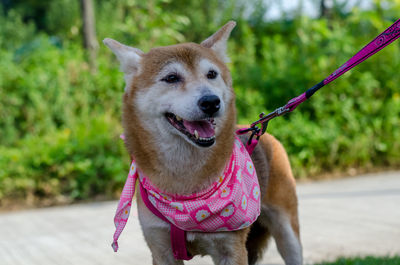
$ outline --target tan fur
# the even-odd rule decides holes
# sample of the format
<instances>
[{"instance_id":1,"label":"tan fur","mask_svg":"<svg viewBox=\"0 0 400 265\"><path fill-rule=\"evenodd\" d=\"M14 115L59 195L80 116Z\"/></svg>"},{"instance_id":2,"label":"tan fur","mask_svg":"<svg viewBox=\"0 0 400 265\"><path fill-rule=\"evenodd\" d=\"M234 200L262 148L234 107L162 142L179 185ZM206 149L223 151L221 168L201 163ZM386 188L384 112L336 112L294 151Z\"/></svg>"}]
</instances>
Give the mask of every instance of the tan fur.
<instances>
[{"instance_id":1,"label":"tan fur","mask_svg":"<svg viewBox=\"0 0 400 265\"><path fill-rule=\"evenodd\" d=\"M130 56L136 61L131 65L126 61L122 61L137 72L125 72L125 77L132 78L123 97L123 124L128 152L134 157L139 167L149 178L154 185L167 193L188 194L200 191L216 180L231 155L236 127L236 112L234 96L228 98L223 116L217 120L216 142L212 147L199 148L184 141L167 155L174 156L183 152L186 160L178 161L176 167L167 167L165 160L166 154L160 152L160 143L151 127L144 125L136 99L156 83L160 70L170 63L180 63L194 80L201 79L198 68L201 60L206 59L218 67L224 84L233 96L232 81L229 70L224 63L226 59L226 40L236 23L230 22L201 44L187 43L164 47L155 48L144 54L139 51L137 56ZM211 255L215 264L238 265L255 264L261 257L270 235L275 238L279 251L287 264L298 265L302 263L297 210L297 200L294 180L287 155L281 144L271 135L265 133L251 156L260 182L262 206L260 216L251 227L238 231L213 233L187 232L187 248L192 255ZM138 196L138 204L139 218L147 244L151 250L154 264L173 264L180 265L184 263L174 260L171 249L169 225L150 212L144 204L140 196ZM122 47L132 52L136 52L116 42L107 38L106 43L121 59L122 54L118 49ZM184 93L189 85L185 79L179 85L178 89ZM248 134L240 137L243 142L247 142ZM182 136L173 135L171 139L182 139ZM188 157L193 159L186 161Z\"/></svg>"},{"instance_id":2,"label":"tan fur","mask_svg":"<svg viewBox=\"0 0 400 265\"><path fill-rule=\"evenodd\" d=\"M270 152L270 174L268 186L266 191L266 195L263 199L263 203L273 205L281 209L284 209L290 217L291 224L298 238L300 237L297 208L297 197L295 187L295 182L287 155L281 143L269 134L265 134L261 139L260 144L268 155Z\"/></svg>"}]
</instances>

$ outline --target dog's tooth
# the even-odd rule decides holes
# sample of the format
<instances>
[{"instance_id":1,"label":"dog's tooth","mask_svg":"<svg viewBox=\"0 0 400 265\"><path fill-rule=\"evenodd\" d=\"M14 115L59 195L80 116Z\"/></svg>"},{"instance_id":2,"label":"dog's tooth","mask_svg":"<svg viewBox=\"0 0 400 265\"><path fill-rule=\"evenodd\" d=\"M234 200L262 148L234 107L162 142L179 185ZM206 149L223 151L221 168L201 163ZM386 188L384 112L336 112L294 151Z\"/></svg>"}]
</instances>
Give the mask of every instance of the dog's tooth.
<instances>
[{"instance_id":1,"label":"dog's tooth","mask_svg":"<svg viewBox=\"0 0 400 265\"><path fill-rule=\"evenodd\" d=\"M196 139L199 139L199 135L197 130L195 130L194 133Z\"/></svg>"},{"instance_id":2,"label":"dog's tooth","mask_svg":"<svg viewBox=\"0 0 400 265\"><path fill-rule=\"evenodd\" d=\"M182 119L180 116L176 115L176 117L177 121L181 121Z\"/></svg>"}]
</instances>

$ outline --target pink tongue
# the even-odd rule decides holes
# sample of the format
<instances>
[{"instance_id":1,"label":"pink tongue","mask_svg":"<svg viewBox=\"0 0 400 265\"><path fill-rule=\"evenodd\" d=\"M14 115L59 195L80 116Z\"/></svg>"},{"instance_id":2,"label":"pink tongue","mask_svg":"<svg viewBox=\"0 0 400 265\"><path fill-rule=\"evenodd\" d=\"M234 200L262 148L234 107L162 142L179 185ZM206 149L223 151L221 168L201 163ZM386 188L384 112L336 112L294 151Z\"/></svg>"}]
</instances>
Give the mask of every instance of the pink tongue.
<instances>
[{"instance_id":1,"label":"pink tongue","mask_svg":"<svg viewBox=\"0 0 400 265\"><path fill-rule=\"evenodd\" d=\"M194 134L194 132L196 129L200 137L205 138L209 138L215 135L215 132L211 122L205 120L203 121L189 121L183 120L183 123L186 129L192 134Z\"/></svg>"}]
</instances>

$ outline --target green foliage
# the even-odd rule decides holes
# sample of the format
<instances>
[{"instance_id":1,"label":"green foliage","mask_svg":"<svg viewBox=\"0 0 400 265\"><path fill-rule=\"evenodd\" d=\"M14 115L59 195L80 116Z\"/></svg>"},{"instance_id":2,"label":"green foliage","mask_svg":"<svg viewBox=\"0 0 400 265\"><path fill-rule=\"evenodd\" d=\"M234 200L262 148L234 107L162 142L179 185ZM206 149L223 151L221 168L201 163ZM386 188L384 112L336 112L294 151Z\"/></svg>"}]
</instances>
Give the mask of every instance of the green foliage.
<instances>
[{"instance_id":1,"label":"green foliage","mask_svg":"<svg viewBox=\"0 0 400 265\"><path fill-rule=\"evenodd\" d=\"M105 65L105 60L99 60L100 68L108 72L105 74L91 75L85 62L83 50L74 44L65 43L63 48L56 47L51 38L44 35L39 35L32 41L21 46L12 53L4 50L0 50L2 57L0 64L0 118L0 127L4 128L0 133L1 143L7 145L12 144L29 134L41 135L52 129L70 125L79 117L87 118L96 112L108 111L115 114L119 113L122 81L117 69Z\"/></svg>"},{"instance_id":2,"label":"green foliage","mask_svg":"<svg viewBox=\"0 0 400 265\"><path fill-rule=\"evenodd\" d=\"M312 176L328 171L339 170L349 167L357 167L372 168L378 166L399 166L399 144L396 140L399 134L400 101L399 94L399 76L393 72L400 66L399 44L396 43L321 90L313 98L286 117L273 120L269 126L269 132L277 136L284 144L288 151L297 176ZM243 60L237 61L234 66L234 72L237 78L235 87L238 92L238 105L242 116L240 121L245 122L252 119L262 104L266 110L272 110L324 78L342 64L391 23L383 21L376 27L368 22L360 25L362 13L355 12L347 21L333 21L328 25L326 20L313 20L304 17L294 21L286 30L288 34L281 32L263 36L259 38L262 54L256 58L253 51L248 55L243 54ZM248 62L260 60L258 64Z\"/></svg>"},{"instance_id":3,"label":"green foliage","mask_svg":"<svg viewBox=\"0 0 400 265\"><path fill-rule=\"evenodd\" d=\"M24 23L20 14L17 13L16 10L10 10L7 16L0 16L0 26L1 24L0 31L0 47L3 49L14 49L18 45L20 45L24 41L29 40L33 37L35 28L33 23ZM2 7L0 5L0 14L4 12Z\"/></svg>"},{"instance_id":4,"label":"green foliage","mask_svg":"<svg viewBox=\"0 0 400 265\"><path fill-rule=\"evenodd\" d=\"M321 263L317 265L400 265L400 257L396 256L392 257L377 257L367 256L369 257L361 258L341 258L334 262L325 263Z\"/></svg>"},{"instance_id":5,"label":"green foliage","mask_svg":"<svg viewBox=\"0 0 400 265\"><path fill-rule=\"evenodd\" d=\"M102 115L86 121L80 121L71 129L67 128L54 130L50 130L40 137L30 135L21 140L13 147L0 147L0 183L2 183L0 191L0 198L24 198L28 197L49 198L56 198L60 196L64 196L70 199L88 199L100 194L106 197L112 197L114 191L124 183L124 172L129 166L129 160L127 155L123 150L122 142L119 138L121 127L108 115Z\"/></svg>"},{"instance_id":6,"label":"green foliage","mask_svg":"<svg viewBox=\"0 0 400 265\"><path fill-rule=\"evenodd\" d=\"M120 122L123 79L114 55L100 44L97 73L91 74L86 61L86 54L82 47L82 26L78 1L66 0L55 0L47 4L35 0L23 1L17 0L0 10L0 172L0 198L55 198L60 195L73 199L83 199L101 195L110 196L124 183L128 158L118 137L121 132ZM264 14L267 7L264 0L244 1L118 0L96 1L97 32L99 40L110 37L148 52L151 47L187 41L200 42L231 18L239 22L229 43L230 63L237 99L239 123L249 123L257 118L259 112L273 110L321 80L333 71L395 20L400 11L400 0L387 2L384 9L377 0L376 6L369 10L352 9L348 11L337 5L330 18L312 19L297 13L275 21L264 20ZM368 168L400 165L400 126L400 76L396 73L400 66L400 48L398 40L373 57L323 89L291 114L274 120L269 125L268 131L282 141L288 152L296 177L306 177L349 168Z\"/></svg>"}]
</instances>

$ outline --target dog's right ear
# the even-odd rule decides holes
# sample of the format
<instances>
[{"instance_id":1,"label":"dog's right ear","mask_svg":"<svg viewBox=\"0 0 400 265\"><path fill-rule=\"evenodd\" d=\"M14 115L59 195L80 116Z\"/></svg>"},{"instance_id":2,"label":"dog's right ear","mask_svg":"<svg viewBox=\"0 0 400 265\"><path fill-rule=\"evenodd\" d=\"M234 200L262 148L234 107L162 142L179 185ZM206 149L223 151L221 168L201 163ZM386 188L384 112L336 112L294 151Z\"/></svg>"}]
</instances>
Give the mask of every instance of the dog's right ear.
<instances>
[{"instance_id":1,"label":"dog's right ear","mask_svg":"<svg viewBox=\"0 0 400 265\"><path fill-rule=\"evenodd\" d=\"M109 38L103 39L103 43L110 48L117 57L120 62L121 66L121 70L127 75L134 75L139 70L141 57L142 57L143 53L142 51L136 48L130 47L120 43L119 42Z\"/></svg>"},{"instance_id":2,"label":"dog's right ear","mask_svg":"<svg viewBox=\"0 0 400 265\"><path fill-rule=\"evenodd\" d=\"M214 51L221 60L226 63L229 62L229 58L227 54L227 41L229 37L231 32L236 25L236 21L230 21L227 23L221 28L211 36L202 42L201 44L203 47L210 48Z\"/></svg>"}]
</instances>

